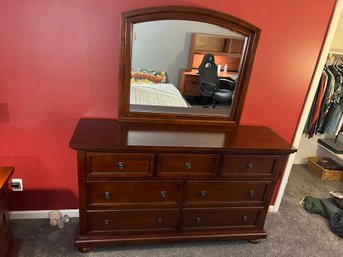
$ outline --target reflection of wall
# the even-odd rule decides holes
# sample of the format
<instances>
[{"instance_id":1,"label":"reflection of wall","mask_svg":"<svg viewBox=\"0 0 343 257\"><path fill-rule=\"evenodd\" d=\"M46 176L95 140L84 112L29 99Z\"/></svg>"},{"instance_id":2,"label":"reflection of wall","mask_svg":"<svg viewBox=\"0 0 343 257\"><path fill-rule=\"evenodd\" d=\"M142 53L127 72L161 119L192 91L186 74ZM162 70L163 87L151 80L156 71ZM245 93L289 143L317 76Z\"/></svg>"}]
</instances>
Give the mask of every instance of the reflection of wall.
<instances>
[{"instance_id":1,"label":"reflection of wall","mask_svg":"<svg viewBox=\"0 0 343 257\"><path fill-rule=\"evenodd\" d=\"M135 34L134 37L135 38L132 50L133 52L132 67L137 68L159 69L167 71L170 82L177 86L179 70L187 67L188 57L192 32L201 33L216 34L228 36L238 36L240 35L214 25L191 21L153 21L134 25Z\"/></svg>"}]
</instances>

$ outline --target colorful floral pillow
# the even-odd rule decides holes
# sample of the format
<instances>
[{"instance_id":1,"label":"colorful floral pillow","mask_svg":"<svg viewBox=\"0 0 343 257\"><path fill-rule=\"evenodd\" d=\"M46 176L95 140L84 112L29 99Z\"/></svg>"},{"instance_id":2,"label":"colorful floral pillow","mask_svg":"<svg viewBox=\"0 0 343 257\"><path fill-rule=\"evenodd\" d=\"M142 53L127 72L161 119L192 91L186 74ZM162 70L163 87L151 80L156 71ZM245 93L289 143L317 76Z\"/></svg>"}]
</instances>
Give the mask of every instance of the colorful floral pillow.
<instances>
[{"instance_id":1,"label":"colorful floral pillow","mask_svg":"<svg viewBox=\"0 0 343 257\"><path fill-rule=\"evenodd\" d=\"M158 70L142 69L136 68L132 68L131 71L131 84L147 84L166 83L167 81L167 73L164 71Z\"/></svg>"}]
</instances>

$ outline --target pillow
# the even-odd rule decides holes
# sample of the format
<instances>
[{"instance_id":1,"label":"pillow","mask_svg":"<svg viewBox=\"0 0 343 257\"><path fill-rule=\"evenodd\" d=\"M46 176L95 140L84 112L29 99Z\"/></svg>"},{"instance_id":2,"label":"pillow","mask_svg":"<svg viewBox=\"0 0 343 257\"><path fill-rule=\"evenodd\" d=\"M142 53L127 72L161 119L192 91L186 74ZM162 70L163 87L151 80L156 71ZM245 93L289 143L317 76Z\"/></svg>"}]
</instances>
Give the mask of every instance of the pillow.
<instances>
[{"instance_id":1,"label":"pillow","mask_svg":"<svg viewBox=\"0 0 343 257\"><path fill-rule=\"evenodd\" d=\"M132 68L131 73L131 84L147 84L166 83L167 81L167 75L165 71L156 70L142 69Z\"/></svg>"}]
</instances>

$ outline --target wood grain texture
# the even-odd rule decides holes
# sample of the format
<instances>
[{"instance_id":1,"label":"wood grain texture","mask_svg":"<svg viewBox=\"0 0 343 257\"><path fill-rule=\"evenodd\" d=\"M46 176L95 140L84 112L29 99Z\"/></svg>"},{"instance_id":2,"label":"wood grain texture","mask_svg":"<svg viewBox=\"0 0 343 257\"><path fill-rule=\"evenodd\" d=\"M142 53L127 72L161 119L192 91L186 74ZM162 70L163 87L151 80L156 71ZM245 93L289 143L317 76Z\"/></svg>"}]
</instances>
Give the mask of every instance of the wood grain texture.
<instances>
[{"instance_id":1,"label":"wood grain texture","mask_svg":"<svg viewBox=\"0 0 343 257\"><path fill-rule=\"evenodd\" d=\"M9 189L7 184L9 179L14 171L14 167L0 167L0 250L0 257L17 257L17 250L19 245L19 241L14 238L12 230L10 221L8 208L9 194Z\"/></svg>"},{"instance_id":2,"label":"wood grain texture","mask_svg":"<svg viewBox=\"0 0 343 257\"><path fill-rule=\"evenodd\" d=\"M182 124L223 125L234 125L239 124L241 114L248 85L255 54L260 33L260 29L253 25L238 18L219 12L207 9L193 7L179 6L164 6L162 7L156 7L133 10L122 14L121 42L120 79L119 119L124 122L166 123L171 124ZM130 85L131 71L132 49L132 34L133 25L137 23L155 21L157 20L186 20L203 22L219 26L239 33L246 37L246 44L244 57L240 69L240 75L237 84L237 89L235 93L235 100L232 107L231 115L221 116L198 114L168 113L144 112L130 111Z\"/></svg>"},{"instance_id":3,"label":"wood grain texture","mask_svg":"<svg viewBox=\"0 0 343 257\"><path fill-rule=\"evenodd\" d=\"M127 151L129 147L131 152L133 150L141 151L145 148L149 148L149 150L162 150L166 152L180 151L187 152L195 150L209 152L223 151L230 152L240 151L242 153L260 153L288 154L297 151L292 146L269 128L257 126L241 126L225 128L219 128L215 126L208 127L180 125L154 124L143 124L135 123L129 124L121 123L113 119L99 119L85 118L80 120L70 141L70 148L77 150L119 150Z\"/></svg>"},{"instance_id":4,"label":"wood grain texture","mask_svg":"<svg viewBox=\"0 0 343 257\"><path fill-rule=\"evenodd\" d=\"M265 219L275 186L283 171L285 161L290 153L296 151L292 146L268 128L253 126L238 126L225 128L182 125L122 123L109 119L80 119L70 142L70 147L78 151L80 222L75 244L81 252L90 251L93 247L117 244L128 244L174 242L201 240L240 239L255 240L267 237L263 228ZM121 161L125 164L118 166Z\"/></svg>"}]
</instances>

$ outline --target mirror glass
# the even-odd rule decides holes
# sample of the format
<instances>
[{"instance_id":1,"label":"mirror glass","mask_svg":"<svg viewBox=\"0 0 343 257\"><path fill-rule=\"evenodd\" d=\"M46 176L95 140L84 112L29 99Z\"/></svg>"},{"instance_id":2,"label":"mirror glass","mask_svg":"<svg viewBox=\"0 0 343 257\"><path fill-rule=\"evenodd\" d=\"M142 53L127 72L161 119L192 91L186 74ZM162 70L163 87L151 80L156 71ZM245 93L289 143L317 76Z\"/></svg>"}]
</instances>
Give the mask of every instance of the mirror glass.
<instances>
[{"instance_id":1,"label":"mirror glass","mask_svg":"<svg viewBox=\"0 0 343 257\"><path fill-rule=\"evenodd\" d=\"M129 96L129 112L164 113L174 113L186 115L224 116L231 117L233 104L235 100L235 94L239 86L241 67L246 54L247 37L237 32L215 25L203 22L184 20L157 20L153 21L134 23L131 32L131 72Z\"/></svg>"}]
</instances>

